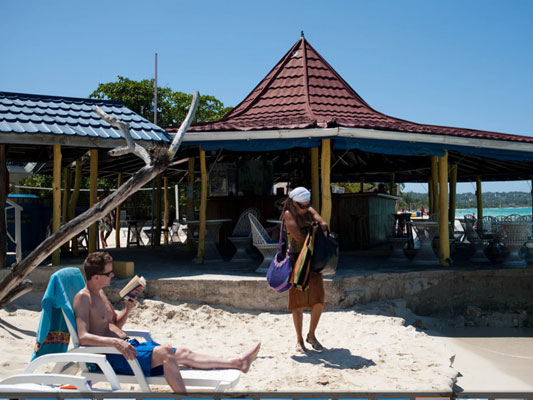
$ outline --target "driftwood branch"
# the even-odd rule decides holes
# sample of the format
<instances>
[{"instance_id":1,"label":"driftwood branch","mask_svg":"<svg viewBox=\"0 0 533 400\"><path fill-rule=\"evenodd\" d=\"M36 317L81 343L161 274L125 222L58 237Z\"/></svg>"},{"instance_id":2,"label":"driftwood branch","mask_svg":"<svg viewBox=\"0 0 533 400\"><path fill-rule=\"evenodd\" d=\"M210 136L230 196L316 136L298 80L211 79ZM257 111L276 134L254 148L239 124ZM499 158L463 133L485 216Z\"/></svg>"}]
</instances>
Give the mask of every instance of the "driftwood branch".
<instances>
[{"instance_id":1,"label":"driftwood branch","mask_svg":"<svg viewBox=\"0 0 533 400\"><path fill-rule=\"evenodd\" d=\"M149 154L142 146L134 145L128 130L128 125L106 114L101 110L95 110L99 115L111 124L119 128L124 134L128 143L128 153L133 153L145 161L146 165L135 173L127 182L110 195L103 199L88 210L66 223L56 232L39 244L31 253L18 263L13 265L10 272L0 283L0 307L8 303L28 289L27 283L22 281L55 250L74 237L91 225L108 214L135 192L163 171L168 165L174 156L181 141L194 116L198 102L198 91L193 96L192 104L186 119L175 136L169 149L164 153L154 152L152 157L161 159L151 159Z\"/></svg>"},{"instance_id":2,"label":"driftwood branch","mask_svg":"<svg viewBox=\"0 0 533 400\"><path fill-rule=\"evenodd\" d=\"M140 157L148 166L150 163L150 157L147 151L141 145L135 144L133 140L129 131L129 124L125 123L121 121L117 118L109 115L103 111L99 106L95 106L95 112L103 119L111 125L119 129L123 134L125 138L127 143L127 147L121 147L114 149L109 152L110 155L123 155L127 153L132 153Z\"/></svg>"},{"instance_id":3,"label":"driftwood branch","mask_svg":"<svg viewBox=\"0 0 533 400\"><path fill-rule=\"evenodd\" d=\"M0 308L2 308L19 297L31 291L32 289L32 283L29 279L24 279L21 283L17 285L14 289L7 293L5 297L0 300Z\"/></svg>"}]
</instances>

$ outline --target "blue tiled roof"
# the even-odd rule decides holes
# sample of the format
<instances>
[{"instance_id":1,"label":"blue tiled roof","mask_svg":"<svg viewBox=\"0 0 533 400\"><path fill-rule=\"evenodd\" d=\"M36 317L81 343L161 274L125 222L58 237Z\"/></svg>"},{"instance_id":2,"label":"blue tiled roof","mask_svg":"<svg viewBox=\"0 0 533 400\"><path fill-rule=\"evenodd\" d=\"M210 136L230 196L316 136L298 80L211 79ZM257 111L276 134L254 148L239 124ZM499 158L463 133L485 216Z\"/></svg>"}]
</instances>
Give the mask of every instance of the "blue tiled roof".
<instances>
[{"instance_id":1,"label":"blue tiled roof","mask_svg":"<svg viewBox=\"0 0 533 400\"><path fill-rule=\"evenodd\" d=\"M129 124L132 139L159 142L171 142L171 138L166 131L130 110L120 102L105 100L13 93L0 91L0 133L12 133L61 135L98 138L105 139L124 139L123 134L102 119L95 112L93 108L97 105L108 114L116 117Z\"/></svg>"}]
</instances>

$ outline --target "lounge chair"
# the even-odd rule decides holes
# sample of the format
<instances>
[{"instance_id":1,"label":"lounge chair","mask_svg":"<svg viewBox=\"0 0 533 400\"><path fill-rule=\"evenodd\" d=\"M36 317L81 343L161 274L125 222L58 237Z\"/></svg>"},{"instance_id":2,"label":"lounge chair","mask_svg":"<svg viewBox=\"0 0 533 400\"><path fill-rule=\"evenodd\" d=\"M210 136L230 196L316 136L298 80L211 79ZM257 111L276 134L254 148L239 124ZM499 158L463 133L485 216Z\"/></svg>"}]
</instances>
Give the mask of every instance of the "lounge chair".
<instances>
[{"instance_id":1,"label":"lounge chair","mask_svg":"<svg viewBox=\"0 0 533 400\"><path fill-rule=\"evenodd\" d=\"M252 241L254 246L260 251L264 258L262 262L257 269L256 272L261 273L266 273L270 264L278 249L279 242L272 239L268 234L257 218L252 214L247 214L250 222L252 234Z\"/></svg>"},{"instance_id":2,"label":"lounge chair","mask_svg":"<svg viewBox=\"0 0 533 400\"><path fill-rule=\"evenodd\" d=\"M75 294L85 285L81 272L78 268L63 268L52 275L47 290L43 299L43 312L37 336L37 340L42 343L33 357L37 361L42 354L55 353L67 350L69 337L73 347L66 354L121 354L113 347L87 346L81 346L78 338L75 318L72 306ZM184 367L180 369L183 380L188 391L201 391L218 392L234 387L239 380L241 372L235 369L207 370L192 369ZM138 384L143 392L151 392L150 385L167 385L164 376L157 376L145 377L137 360L128 360L134 375L116 375L120 383L129 383ZM109 378L99 370L84 362L80 362L80 367L82 375L94 383L102 381L107 382ZM150 332L145 330L124 330L129 337L144 337L147 341L151 339ZM60 333L49 335L51 322L68 332L66 336ZM63 371L65 362L58 361L52 372L59 373ZM47 343L46 338L54 337L56 343ZM64 339L58 344L57 338ZM52 296L53 292L57 296Z\"/></svg>"},{"instance_id":3,"label":"lounge chair","mask_svg":"<svg viewBox=\"0 0 533 400\"><path fill-rule=\"evenodd\" d=\"M236 251L231 260L232 261L250 261L253 257L253 250L251 247L252 243L250 221L248 217L249 213L253 215L258 219L260 218L260 211L256 208L248 208L242 212L232 233L228 238L236 248Z\"/></svg>"}]
</instances>

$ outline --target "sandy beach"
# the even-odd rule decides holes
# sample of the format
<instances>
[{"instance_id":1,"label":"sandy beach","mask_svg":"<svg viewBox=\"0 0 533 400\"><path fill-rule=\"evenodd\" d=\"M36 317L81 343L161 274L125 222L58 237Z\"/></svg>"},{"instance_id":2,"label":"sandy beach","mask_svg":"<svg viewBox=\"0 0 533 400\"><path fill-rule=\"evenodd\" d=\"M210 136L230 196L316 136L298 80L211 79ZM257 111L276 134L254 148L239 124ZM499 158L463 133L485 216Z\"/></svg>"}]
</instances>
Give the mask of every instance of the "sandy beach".
<instances>
[{"instance_id":1,"label":"sandy beach","mask_svg":"<svg viewBox=\"0 0 533 400\"><path fill-rule=\"evenodd\" d=\"M450 392L459 377L458 386L464 390L479 390L480 379L486 382L486 373L494 375L491 388L502 391L531 390L532 384L507 374L491 362L485 360L483 354L474 354L468 346L458 340L425 333L406 323L417 319L404 305L401 300L375 303L344 310L324 312L316 334L326 349L322 352L310 351L304 354L295 351L294 330L290 313L250 312L212 307L208 305L178 304L146 299L138 303L126 326L150 329L156 341L177 346L185 346L195 351L229 357L242 353L258 340L263 343L258 358L248 373L242 376L235 391L403 391ZM43 293L29 293L0 311L0 347L2 351L0 366L0 378L22 372L30 357L40 314L39 305ZM532 369L532 360L521 359ZM309 317L307 313L304 318L304 326L308 325ZM450 358L455 354L455 361L451 367ZM531 347L532 340L521 345Z\"/></svg>"}]
</instances>

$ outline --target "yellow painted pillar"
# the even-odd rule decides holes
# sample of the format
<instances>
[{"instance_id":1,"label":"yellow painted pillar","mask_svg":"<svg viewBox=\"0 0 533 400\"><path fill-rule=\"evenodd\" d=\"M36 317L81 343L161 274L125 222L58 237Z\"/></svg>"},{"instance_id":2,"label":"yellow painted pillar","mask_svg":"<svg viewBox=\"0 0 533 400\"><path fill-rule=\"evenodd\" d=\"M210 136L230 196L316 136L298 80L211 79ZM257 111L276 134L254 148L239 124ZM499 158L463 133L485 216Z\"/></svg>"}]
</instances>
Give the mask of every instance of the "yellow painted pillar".
<instances>
[{"instance_id":1,"label":"yellow painted pillar","mask_svg":"<svg viewBox=\"0 0 533 400\"><path fill-rule=\"evenodd\" d=\"M431 214L431 210L435 209L434 208L433 199L434 199L433 192L433 188L432 179L430 178L428 178L428 211L427 209L428 214Z\"/></svg>"},{"instance_id":2,"label":"yellow painted pillar","mask_svg":"<svg viewBox=\"0 0 533 400\"><path fill-rule=\"evenodd\" d=\"M90 189L89 206L92 207L97 201L97 191L98 187L97 183L98 169L98 149L90 149L90 175L89 179L90 183ZM96 222L89 227L89 243L88 254L96 251L98 236L98 227Z\"/></svg>"},{"instance_id":3,"label":"yellow painted pillar","mask_svg":"<svg viewBox=\"0 0 533 400\"><path fill-rule=\"evenodd\" d=\"M395 173L393 172L392 171L391 176L389 190L389 194L394 195L396 195L396 188L395 177Z\"/></svg>"},{"instance_id":4,"label":"yellow painted pillar","mask_svg":"<svg viewBox=\"0 0 533 400\"><path fill-rule=\"evenodd\" d=\"M197 264L203 263L205 251L206 222L207 193L207 176L206 167L205 152L200 147L200 160L201 182L201 188L199 222L199 231L198 250L196 260Z\"/></svg>"},{"instance_id":5,"label":"yellow painted pillar","mask_svg":"<svg viewBox=\"0 0 533 400\"><path fill-rule=\"evenodd\" d=\"M65 223L69 221L68 206L70 196L71 186L71 177L70 168L66 167L63 170L63 184L62 207L61 209L62 213L62 222Z\"/></svg>"},{"instance_id":6,"label":"yellow painted pillar","mask_svg":"<svg viewBox=\"0 0 533 400\"><path fill-rule=\"evenodd\" d=\"M169 240L169 234L168 230L169 226L169 210L168 189L168 177L164 177L163 179L163 183L164 189L163 188L164 200L164 222L163 220L164 228L164 244L168 244Z\"/></svg>"},{"instance_id":7,"label":"yellow painted pillar","mask_svg":"<svg viewBox=\"0 0 533 400\"><path fill-rule=\"evenodd\" d=\"M76 159L75 165L75 169L74 186L72 194L70 198L69 205L69 221L75 217L75 213L80 191L81 185L82 172L81 167L81 161ZM72 240L72 249L73 255L78 256L78 234Z\"/></svg>"},{"instance_id":8,"label":"yellow painted pillar","mask_svg":"<svg viewBox=\"0 0 533 400\"><path fill-rule=\"evenodd\" d=\"M121 248L120 237L121 224L120 219L120 204L116 206L115 213L115 238L116 248ZM117 190L122 184L122 172L118 172L117 183Z\"/></svg>"},{"instance_id":9,"label":"yellow painted pillar","mask_svg":"<svg viewBox=\"0 0 533 400\"><path fill-rule=\"evenodd\" d=\"M156 182L155 211L156 215L155 222L155 228L153 237L154 241L153 246L159 246L161 241L161 227L162 223L161 216L162 209L161 205L162 197L162 192L161 188L162 182L162 178L160 174L156 178Z\"/></svg>"},{"instance_id":10,"label":"yellow painted pillar","mask_svg":"<svg viewBox=\"0 0 533 400\"><path fill-rule=\"evenodd\" d=\"M483 218L483 213L482 192L482 186L481 177L477 175L476 180L476 187L477 207L477 219L480 220Z\"/></svg>"},{"instance_id":11,"label":"yellow painted pillar","mask_svg":"<svg viewBox=\"0 0 533 400\"><path fill-rule=\"evenodd\" d=\"M311 156L311 202L315 210L319 210L320 206L319 184L319 152L318 148L310 148Z\"/></svg>"},{"instance_id":12,"label":"yellow painted pillar","mask_svg":"<svg viewBox=\"0 0 533 400\"><path fill-rule=\"evenodd\" d=\"M449 181L450 179L449 210L449 220L453 229L455 225L456 195L457 173L457 168L458 168L457 164L450 164L450 174Z\"/></svg>"},{"instance_id":13,"label":"yellow painted pillar","mask_svg":"<svg viewBox=\"0 0 533 400\"><path fill-rule=\"evenodd\" d=\"M58 231L60 227L61 211L61 162L62 158L61 147L60 145L53 145L53 179L52 183L53 201L52 234ZM58 247L52 254L52 264L57 266L60 262L60 250Z\"/></svg>"},{"instance_id":14,"label":"yellow painted pillar","mask_svg":"<svg viewBox=\"0 0 533 400\"><path fill-rule=\"evenodd\" d=\"M434 214L439 212L439 190L438 186L439 182L438 171L438 156L431 156L431 162L432 184L432 191L433 207L434 208L430 209L430 214Z\"/></svg>"},{"instance_id":15,"label":"yellow painted pillar","mask_svg":"<svg viewBox=\"0 0 533 400\"><path fill-rule=\"evenodd\" d=\"M439 246L440 266L447 267L451 266L450 254L449 231L449 226L448 193L448 152L445 150L445 155L439 158L438 166L439 174L439 203L440 207L439 228Z\"/></svg>"},{"instance_id":16,"label":"yellow painted pillar","mask_svg":"<svg viewBox=\"0 0 533 400\"><path fill-rule=\"evenodd\" d=\"M189 157L188 162L188 178L186 200L186 219L191 219L194 212L194 202L193 204L194 196L194 190L195 168L195 157ZM190 233L187 242L187 248L191 253L194 249L194 242Z\"/></svg>"},{"instance_id":17,"label":"yellow painted pillar","mask_svg":"<svg viewBox=\"0 0 533 400\"><path fill-rule=\"evenodd\" d=\"M331 152L331 139L323 139L322 142L321 165L322 185L322 191L321 210L320 214L322 217L329 225L331 220L332 207L331 190L330 180Z\"/></svg>"}]
</instances>

